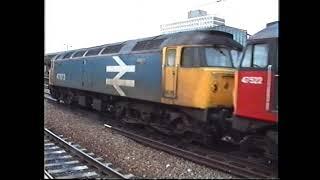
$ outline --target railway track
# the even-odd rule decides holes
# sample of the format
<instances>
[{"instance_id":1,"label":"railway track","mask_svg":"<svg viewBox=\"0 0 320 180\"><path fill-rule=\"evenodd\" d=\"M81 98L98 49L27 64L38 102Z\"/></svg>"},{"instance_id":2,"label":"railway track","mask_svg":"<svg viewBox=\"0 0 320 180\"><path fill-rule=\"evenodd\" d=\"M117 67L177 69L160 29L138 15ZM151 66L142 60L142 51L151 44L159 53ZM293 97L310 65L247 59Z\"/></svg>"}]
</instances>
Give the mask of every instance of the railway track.
<instances>
[{"instance_id":1,"label":"railway track","mask_svg":"<svg viewBox=\"0 0 320 180\"><path fill-rule=\"evenodd\" d=\"M277 174L273 168L267 167L257 163L251 161L245 160L235 157L233 157L225 153L210 151L210 154L203 155L190 151L172 145L141 136L135 133L132 133L126 130L115 127L105 124L105 127L109 128L119 133L140 143L160 150L165 151L171 154L187 159L196 163L205 165L211 168L218 169L227 173L232 174L240 178L277 178Z\"/></svg>"},{"instance_id":2,"label":"railway track","mask_svg":"<svg viewBox=\"0 0 320 180\"><path fill-rule=\"evenodd\" d=\"M44 131L44 135L45 147L44 145L45 153L44 151L45 162L44 179L62 179L85 178L101 178L124 179L130 179L135 177L131 174L125 174L121 173L121 169L113 167L112 163L103 163L104 160L101 158L94 157L94 154L86 152L87 150L80 147L80 146L67 141L66 139L58 136L46 128Z\"/></svg>"}]
</instances>

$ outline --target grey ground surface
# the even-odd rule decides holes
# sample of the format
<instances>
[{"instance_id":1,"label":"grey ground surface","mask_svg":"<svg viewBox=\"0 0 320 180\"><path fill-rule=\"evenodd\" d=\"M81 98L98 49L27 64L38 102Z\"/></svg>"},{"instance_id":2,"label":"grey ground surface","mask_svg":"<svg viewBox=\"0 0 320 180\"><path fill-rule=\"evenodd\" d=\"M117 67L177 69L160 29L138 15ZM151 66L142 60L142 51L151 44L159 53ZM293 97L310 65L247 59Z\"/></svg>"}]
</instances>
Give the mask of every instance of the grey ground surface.
<instances>
[{"instance_id":1,"label":"grey ground surface","mask_svg":"<svg viewBox=\"0 0 320 180\"><path fill-rule=\"evenodd\" d=\"M218 179L233 178L232 176L222 172L208 168L158 150L141 145L132 140L113 132L109 129L103 126L103 122L98 120L98 115L93 112L79 111L72 110L71 108L58 105L54 103L45 101L44 103L45 113L44 124L46 129L47 128L58 134L61 134L85 148L117 166L121 168L127 173L131 173L137 176L145 178L193 178Z\"/></svg>"}]
</instances>

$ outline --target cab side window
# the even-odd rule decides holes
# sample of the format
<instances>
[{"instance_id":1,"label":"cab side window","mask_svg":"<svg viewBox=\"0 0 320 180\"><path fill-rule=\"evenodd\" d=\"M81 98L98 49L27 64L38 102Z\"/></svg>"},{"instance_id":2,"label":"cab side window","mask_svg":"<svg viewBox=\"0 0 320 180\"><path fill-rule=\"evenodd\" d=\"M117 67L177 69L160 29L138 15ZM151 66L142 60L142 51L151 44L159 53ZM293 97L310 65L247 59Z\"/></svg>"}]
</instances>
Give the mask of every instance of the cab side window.
<instances>
[{"instance_id":1,"label":"cab side window","mask_svg":"<svg viewBox=\"0 0 320 180\"><path fill-rule=\"evenodd\" d=\"M267 44L254 44L256 45L252 45L248 46L245 52L241 65L241 67L246 67L259 68L263 68L267 67L268 63L268 48Z\"/></svg>"},{"instance_id":2,"label":"cab side window","mask_svg":"<svg viewBox=\"0 0 320 180\"><path fill-rule=\"evenodd\" d=\"M192 67L200 67L200 61L204 59L204 49L203 51L202 49L203 53L201 53L201 48L193 47L185 47L187 48L183 48L181 64L181 67L187 67L185 68Z\"/></svg>"},{"instance_id":3,"label":"cab side window","mask_svg":"<svg viewBox=\"0 0 320 180\"><path fill-rule=\"evenodd\" d=\"M168 49L166 55L166 65L169 66L173 66L175 65L176 51L175 49Z\"/></svg>"},{"instance_id":4,"label":"cab side window","mask_svg":"<svg viewBox=\"0 0 320 180\"><path fill-rule=\"evenodd\" d=\"M261 68L265 68L268 64L268 48L266 44L258 44L254 46L253 61L253 67Z\"/></svg>"},{"instance_id":5,"label":"cab side window","mask_svg":"<svg viewBox=\"0 0 320 180\"><path fill-rule=\"evenodd\" d=\"M194 52L193 53L194 49L192 48L184 48L183 51L183 55L181 65L183 67L191 67L193 66Z\"/></svg>"}]
</instances>

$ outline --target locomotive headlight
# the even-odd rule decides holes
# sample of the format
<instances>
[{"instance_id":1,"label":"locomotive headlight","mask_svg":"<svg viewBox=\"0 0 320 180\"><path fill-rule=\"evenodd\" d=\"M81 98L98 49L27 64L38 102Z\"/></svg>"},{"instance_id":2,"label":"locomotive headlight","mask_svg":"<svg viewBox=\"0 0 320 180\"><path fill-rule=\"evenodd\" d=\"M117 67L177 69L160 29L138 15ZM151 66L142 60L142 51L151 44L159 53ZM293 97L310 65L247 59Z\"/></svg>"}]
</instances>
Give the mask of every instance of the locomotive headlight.
<instances>
[{"instance_id":1,"label":"locomotive headlight","mask_svg":"<svg viewBox=\"0 0 320 180\"><path fill-rule=\"evenodd\" d=\"M217 82L213 82L211 85L211 90L214 94L215 93L218 91L218 83Z\"/></svg>"}]
</instances>

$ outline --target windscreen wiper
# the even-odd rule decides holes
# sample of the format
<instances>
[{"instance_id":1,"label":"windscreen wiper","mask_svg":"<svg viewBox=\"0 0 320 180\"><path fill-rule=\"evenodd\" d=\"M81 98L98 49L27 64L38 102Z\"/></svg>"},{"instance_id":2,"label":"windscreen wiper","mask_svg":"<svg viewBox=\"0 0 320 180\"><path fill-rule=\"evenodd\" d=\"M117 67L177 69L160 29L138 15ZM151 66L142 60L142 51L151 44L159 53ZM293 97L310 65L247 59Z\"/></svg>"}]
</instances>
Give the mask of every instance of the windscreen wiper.
<instances>
[{"instance_id":1,"label":"windscreen wiper","mask_svg":"<svg viewBox=\"0 0 320 180\"><path fill-rule=\"evenodd\" d=\"M226 56L224 52L220 49L218 47L219 52L225 56ZM216 49L217 49L217 48L216 47Z\"/></svg>"}]
</instances>

